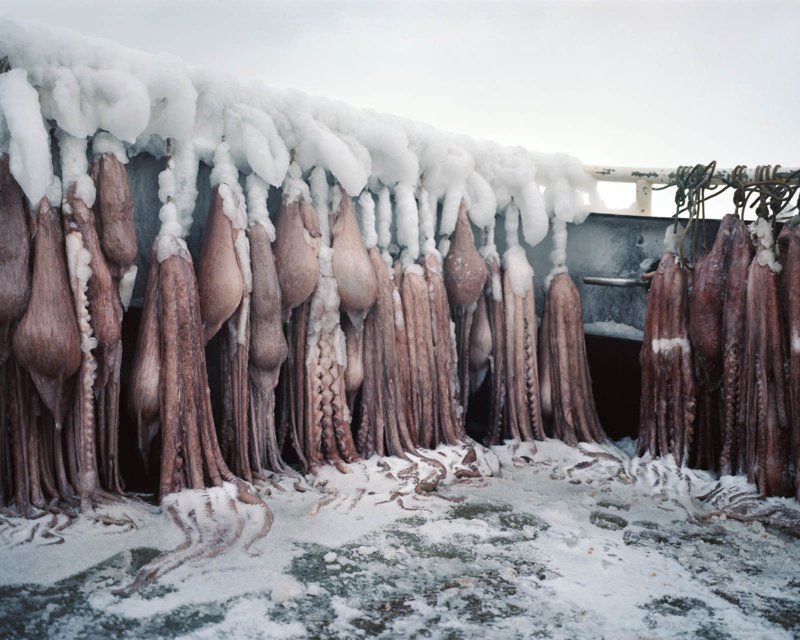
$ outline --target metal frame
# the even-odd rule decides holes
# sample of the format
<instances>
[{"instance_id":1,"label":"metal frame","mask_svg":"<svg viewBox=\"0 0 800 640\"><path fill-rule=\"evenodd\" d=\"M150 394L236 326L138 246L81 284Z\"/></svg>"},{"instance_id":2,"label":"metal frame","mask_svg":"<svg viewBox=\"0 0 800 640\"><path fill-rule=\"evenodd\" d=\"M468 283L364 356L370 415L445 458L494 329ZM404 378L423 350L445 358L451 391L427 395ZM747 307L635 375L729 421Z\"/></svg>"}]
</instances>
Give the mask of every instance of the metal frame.
<instances>
[{"instance_id":1,"label":"metal frame","mask_svg":"<svg viewBox=\"0 0 800 640\"><path fill-rule=\"evenodd\" d=\"M676 168L641 168L585 165L584 169L599 181L623 183L632 183L636 185L636 203L638 214L647 216L651 215L652 195L652 185L657 184L665 185L670 183L677 173ZM733 169L724 168L716 170L710 184L719 184L730 180ZM777 175L781 177L786 177L800 170L800 168L781 168ZM745 169L742 177L755 179L755 168Z\"/></svg>"}]
</instances>

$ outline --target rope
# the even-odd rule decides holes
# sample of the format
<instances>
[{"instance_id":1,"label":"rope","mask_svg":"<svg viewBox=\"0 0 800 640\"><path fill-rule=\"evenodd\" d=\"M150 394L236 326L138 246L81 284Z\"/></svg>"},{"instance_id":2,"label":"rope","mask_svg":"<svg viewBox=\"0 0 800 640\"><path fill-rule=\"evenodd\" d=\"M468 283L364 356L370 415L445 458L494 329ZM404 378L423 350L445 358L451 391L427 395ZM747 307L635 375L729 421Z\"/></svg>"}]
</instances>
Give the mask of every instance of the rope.
<instances>
[{"instance_id":1,"label":"rope","mask_svg":"<svg viewBox=\"0 0 800 640\"><path fill-rule=\"evenodd\" d=\"M733 189L733 202L736 215L743 220L748 209L753 209L756 217L765 219L774 227L779 215L783 212L800 209L800 195L796 205L790 204L800 190L800 170L787 175L780 175L780 165L760 165L755 168L752 180L748 179L746 165L737 165L729 177L716 173L717 161L713 161L706 165L680 166L670 178L670 183L652 190L661 190L674 187L676 191L675 195L674 232L677 234L680 214L688 213L686 225L679 239L678 256L683 265L692 267L697 247L697 219L701 219L702 231L702 249L707 249L705 204L709 200L720 195L729 189ZM691 263L687 263L684 253L684 246L687 235L690 239ZM800 224L800 213L790 220L788 224ZM719 184L711 184L714 179L718 180Z\"/></svg>"}]
</instances>

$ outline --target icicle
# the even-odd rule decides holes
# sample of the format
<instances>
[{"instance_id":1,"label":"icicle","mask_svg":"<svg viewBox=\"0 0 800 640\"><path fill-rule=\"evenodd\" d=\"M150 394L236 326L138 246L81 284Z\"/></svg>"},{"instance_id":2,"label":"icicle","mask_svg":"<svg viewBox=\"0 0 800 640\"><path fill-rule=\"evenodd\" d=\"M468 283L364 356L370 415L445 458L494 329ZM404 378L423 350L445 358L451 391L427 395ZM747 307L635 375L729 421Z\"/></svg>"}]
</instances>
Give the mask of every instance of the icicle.
<instances>
[{"instance_id":1,"label":"icicle","mask_svg":"<svg viewBox=\"0 0 800 640\"><path fill-rule=\"evenodd\" d=\"M418 259L420 253L419 238L420 234L419 215L412 188L408 185L400 184L395 187L396 215L396 230L398 243L404 248L401 258L403 266L413 263Z\"/></svg>"},{"instance_id":2,"label":"icicle","mask_svg":"<svg viewBox=\"0 0 800 640\"><path fill-rule=\"evenodd\" d=\"M364 191L358 199L358 203L360 214L361 228L362 236L365 246L368 250L377 246L378 238L376 227L375 202L374 198L370 192Z\"/></svg>"},{"instance_id":3,"label":"icicle","mask_svg":"<svg viewBox=\"0 0 800 640\"><path fill-rule=\"evenodd\" d=\"M328 183L327 175L324 169L320 167L316 167L311 173L309 180L310 192L319 223L322 241L326 246L330 246L330 218L331 208L330 204L331 192Z\"/></svg>"},{"instance_id":4,"label":"icicle","mask_svg":"<svg viewBox=\"0 0 800 640\"><path fill-rule=\"evenodd\" d=\"M544 282L545 290L549 289L550 284L554 277L561 273L565 273L569 270L566 265L566 256L567 233L566 222L560 218L554 217L551 222L552 226L553 248L550 257L553 265L551 270Z\"/></svg>"}]
</instances>

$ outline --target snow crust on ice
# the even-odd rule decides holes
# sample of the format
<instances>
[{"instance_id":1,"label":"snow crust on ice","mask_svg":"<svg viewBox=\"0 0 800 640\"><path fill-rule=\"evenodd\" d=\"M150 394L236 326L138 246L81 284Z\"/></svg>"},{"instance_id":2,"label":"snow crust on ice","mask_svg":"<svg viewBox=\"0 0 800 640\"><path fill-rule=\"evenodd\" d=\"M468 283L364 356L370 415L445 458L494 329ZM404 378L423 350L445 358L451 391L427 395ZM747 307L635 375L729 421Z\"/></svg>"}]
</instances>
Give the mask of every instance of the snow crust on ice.
<instances>
[{"instance_id":1,"label":"snow crust on ice","mask_svg":"<svg viewBox=\"0 0 800 640\"><path fill-rule=\"evenodd\" d=\"M61 181L57 176L52 176L45 192L45 197L50 206L55 207L61 206L63 194L63 191Z\"/></svg>"},{"instance_id":2,"label":"snow crust on ice","mask_svg":"<svg viewBox=\"0 0 800 640\"><path fill-rule=\"evenodd\" d=\"M269 216L267 206L267 202L269 185L261 178L255 174L249 174L246 179L246 201L248 220L249 225L261 224L265 228L270 241L274 242L276 238L276 230Z\"/></svg>"},{"instance_id":3,"label":"snow crust on ice","mask_svg":"<svg viewBox=\"0 0 800 640\"><path fill-rule=\"evenodd\" d=\"M285 184L293 157L304 180L316 169L330 173L347 193L356 198L366 189L382 195L387 188L395 194L396 224L406 261L413 261L418 251L430 253L434 232L429 228L440 206L439 232L445 239L453 232L461 199L468 201L472 223L483 229L513 201L520 210L523 238L532 247L547 234L549 213L567 222L580 223L588 210L585 200L594 198L594 182L577 159L561 154L545 154L439 131L427 125L288 90L273 89L254 81L243 81L221 73L191 68L173 56L139 53L102 39L84 37L69 31L5 17L0 20L0 56L6 56L14 70L2 78L0 151L12 152L11 171L32 202L42 196L51 174L49 146L43 118L73 137L85 140L103 132L120 142L112 150L120 159L145 151L163 157L167 138L197 161L211 165L220 142L227 144L233 164L243 175L255 174L270 186ZM181 223L188 200L176 203ZM111 143L101 137L96 143L101 150ZM379 221L377 231L380 239L386 231ZM192 194L188 185L178 193Z\"/></svg>"},{"instance_id":4,"label":"snow crust on ice","mask_svg":"<svg viewBox=\"0 0 800 640\"><path fill-rule=\"evenodd\" d=\"M683 233L683 226L679 223L676 228L675 224L670 224L665 230L665 234L663 244L664 253L669 253L678 254L680 247L680 240Z\"/></svg>"},{"instance_id":5,"label":"snow crust on ice","mask_svg":"<svg viewBox=\"0 0 800 640\"><path fill-rule=\"evenodd\" d=\"M58 136L61 161L61 168L64 196L71 192L89 207L93 207L96 197L96 191L94 183L89 174L89 166L87 156L87 139L75 137L60 129Z\"/></svg>"},{"instance_id":6,"label":"snow crust on ice","mask_svg":"<svg viewBox=\"0 0 800 640\"><path fill-rule=\"evenodd\" d=\"M92 138L91 148L93 157L97 157L104 154L114 155L122 164L127 164L129 160L125 147L119 139L107 132L103 131L99 131Z\"/></svg>"},{"instance_id":7,"label":"snow crust on ice","mask_svg":"<svg viewBox=\"0 0 800 640\"><path fill-rule=\"evenodd\" d=\"M357 200L361 233L366 248L370 249L377 246L378 239L376 227L375 201L371 193L365 190Z\"/></svg>"},{"instance_id":8,"label":"snow crust on ice","mask_svg":"<svg viewBox=\"0 0 800 640\"><path fill-rule=\"evenodd\" d=\"M8 152L10 171L32 203L36 203L44 196L52 175L49 139L39 108L39 97L36 91L28 81L28 75L24 69L14 69L0 76L0 152Z\"/></svg>"},{"instance_id":9,"label":"snow crust on ice","mask_svg":"<svg viewBox=\"0 0 800 640\"><path fill-rule=\"evenodd\" d=\"M672 338L667 338L653 339L651 343L651 348L654 353L666 352L677 349L686 352L691 352L691 346L689 340L685 337L674 337Z\"/></svg>"},{"instance_id":10,"label":"snow crust on ice","mask_svg":"<svg viewBox=\"0 0 800 640\"><path fill-rule=\"evenodd\" d=\"M613 321L601 321L597 322L584 324L584 332L589 335L604 336L608 336L641 341L643 338L643 331L626 324Z\"/></svg>"},{"instance_id":11,"label":"snow crust on ice","mask_svg":"<svg viewBox=\"0 0 800 640\"><path fill-rule=\"evenodd\" d=\"M377 244L380 249L385 252L391 243L391 233L392 211L390 193L388 188L384 187L379 191L377 205L375 211L376 218Z\"/></svg>"},{"instance_id":12,"label":"snow crust on ice","mask_svg":"<svg viewBox=\"0 0 800 640\"><path fill-rule=\"evenodd\" d=\"M495 242L496 224L495 218L492 218L489 224L484 227L483 234L482 243L478 250L485 260L492 259L499 263L499 256Z\"/></svg>"},{"instance_id":13,"label":"snow crust on ice","mask_svg":"<svg viewBox=\"0 0 800 640\"><path fill-rule=\"evenodd\" d=\"M752 238L757 247L757 254L756 258L759 264L767 267L776 274L782 272L782 266L777 259L774 250L774 239L771 225L765 218L757 218L749 227Z\"/></svg>"},{"instance_id":14,"label":"snow crust on ice","mask_svg":"<svg viewBox=\"0 0 800 640\"><path fill-rule=\"evenodd\" d=\"M289 167L282 189L283 193L283 197L287 203L294 203L302 198L309 202L311 201L310 189L308 185L302 178L302 171L297 163L293 162Z\"/></svg>"},{"instance_id":15,"label":"snow crust on ice","mask_svg":"<svg viewBox=\"0 0 800 640\"><path fill-rule=\"evenodd\" d=\"M196 168L192 169L185 158L194 156L192 146L180 146L177 155L180 160L176 163L174 155L168 159L166 168L159 174L159 183L158 196L162 204L159 213L161 225L156 245L157 259L160 263L174 255L180 255L188 258L190 254L183 238L188 232L190 221L185 214L188 209L188 202L196 197ZM195 178L194 182L179 173L180 168L188 169L187 173L194 171ZM177 204L184 202L183 215Z\"/></svg>"},{"instance_id":16,"label":"snow crust on ice","mask_svg":"<svg viewBox=\"0 0 800 640\"><path fill-rule=\"evenodd\" d=\"M138 265L131 265L125 272L120 280L118 288L120 296L120 300L125 311L127 311L133 294L135 282L138 271Z\"/></svg>"},{"instance_id":17,"label":"snow crust on ice","mask_svg":"<svg viewBox=\"0 0 800 640\"><path fill-rule=\"evenodd\" d=\"M420 238L423 255L429 255L436 254L437 250L435 242L435 218L436 212L432 209L429 195L427 189L421 187L418 192L420 231Z\"/></svg>"},{"instance_id":18,"label":"snow crust on ice","mask_svg":"<svg viewBox=\"0 0 800 640\"><path fill-rule=\"evenodd\" d=\"M65 242L68 269L71 280L76 284L73 288L78 304L78 320L81 337L81 350L87 354L96 348L98 344L97 338L93 336L93 331L90 321L87 296L88 284L92 274L91 265L91 254L85 247L81 233L76 231L72 231L66 235Z\"/></svg>"},{"instance_id":19,"label":"snow crust on ice","mask_svg":"<svg viewBox=\"0 0 800 640\"><path fill-rule=\"evenodd\" d=\"M420 252L419 213L412 186L406 184L398 184L395 190L395 199L396 229L397 240L403 249L401 257L401 261L404 266L415 262L419 256Z\"/></svg>"},{"instance_id":20,"label":"snow crust on ice","mask_svg":"<svg viewBox=\"0 0 800 640\"><path fill-rule=\"evenodd\" d=\"M63 531L62 545L39 546L48 540L34 536L34 544L15 544L29 535L35 523L19 520L0 530L0 622L14 625L23 620L28 633L49 637L81 637L97 631L99 623L128 636L231 637L430 637L499 638L523 636L568 637L791 637L797 633L799 541L769 522L735 522L724 514L747 505L744 512L763 513L777 509L798 517L797 505L788 499L762 499L744 477L722 477L677 466L672 459L633 458L613 445L581 445L575 449L552 439L533 445L510 442L489 450L475 446L482 479L458 480L454 475L469 447L443 447L406 460L376 457L351 465L351 475L327 468L301 481L305 492L294 491L291 478L275 478L258 486L276 516L271 533L248 552L240 544L219 555L188 560L154 585L126 598L111 593L140 567L142 553L177 547L183 535L162 510L133 499L103 507L110 516L129 517L136 527L115 531L84 517ZM194 511L207 549L236 530L237 516L225 507L233 487L226 485L217 489L181 492L169 499L186 515ZM425 459L439 460L447 472L434 495L414 492L417 482L442 473ZM244 533L252 532L257 522L248 511ZM203 507L212 499L216 521L209 520ZM630 450L635 442L619 443Z\"/></svg>"},{"instance_id":21,"label":"snow crust on ice","mask_svg":"<svg viewBox=\"0 0 800 640\"><path fill-rule=\"evenodd\" d=\"M555 276L559 274L569 272L566 265L567 255L567 231L566 222L562 219L554 216L551 221L553 248L550 254L550 258L553 265L544 283L545 289L549 289L550 284Z\"/></svg>"},{"instance_id":22,"label":"snow crust on ice","mask_svg":"<svg viewBox=\"0 0 800 640\"><path fill-rule=\"evenodd\" d=\"M533 278L534 274L533 269L528 261L525 251L520 245L510 247L504 252L503 261L503 265L509 276L512 289L515 295L523 298L533 286Z\"/></svg>"}]
</instances>

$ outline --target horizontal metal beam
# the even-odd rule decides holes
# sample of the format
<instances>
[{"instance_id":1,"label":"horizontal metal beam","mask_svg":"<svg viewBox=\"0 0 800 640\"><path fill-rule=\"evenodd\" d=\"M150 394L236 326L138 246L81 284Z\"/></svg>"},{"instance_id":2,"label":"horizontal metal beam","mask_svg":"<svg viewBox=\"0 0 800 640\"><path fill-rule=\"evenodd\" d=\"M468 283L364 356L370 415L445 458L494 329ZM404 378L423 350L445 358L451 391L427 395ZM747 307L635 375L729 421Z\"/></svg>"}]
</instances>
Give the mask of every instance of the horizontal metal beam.
<instances>
[{"instance_id":1,"label":"horizontal metal beam","mask_svg":"<svg viewBox=\"0 0 800 640\"><path fill-rule=\"evenodd\" d=\"M668 184L678 171L674 168L644 168L585 165L584 169L599 181L629 183L635 183L644 182L652 184ZM730 179L734 169L723 168L716 170L711 182L717 184ZM796 172L800 171L798 167L781 167L778 173L779 177L785 178ZM750 180L755 179L755 167L745 169L743 177Z\"/></svg>"}]
</instances>

